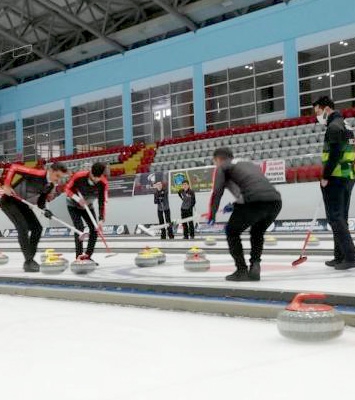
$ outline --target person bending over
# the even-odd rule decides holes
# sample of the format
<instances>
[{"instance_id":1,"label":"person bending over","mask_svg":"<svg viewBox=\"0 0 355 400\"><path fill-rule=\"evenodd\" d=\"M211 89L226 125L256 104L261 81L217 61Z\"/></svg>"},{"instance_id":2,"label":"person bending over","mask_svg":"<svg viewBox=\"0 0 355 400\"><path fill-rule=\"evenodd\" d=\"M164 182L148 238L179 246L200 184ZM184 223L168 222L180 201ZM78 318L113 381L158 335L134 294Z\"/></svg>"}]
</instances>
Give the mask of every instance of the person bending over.
<instances>
[{"instance_id":1,"label":"person bending over","mask_svg":"<svg viewBox=\"0 0 355 400\"><path fill-rule=\"evenodd\" d=\"M108 195L108 183L105 175L106 171L106 164L98 162L93 164L90 171L81 171L74 173L65 188L67 199L67 208L74 225L78 230L83 231L85 222L89 228L89 238L86 253L83 252L83 244L80 240L78 234L75 234L75 239L76 257L78 260L91 259L97 239L97 231L88 213L85 209L86 204L96 221L96 215L93 204L96 199L98 199L99 220L98 225L101 230L105 219L106 204Z\"/></svg>"},{"instance_id":2,"label":"person bending over","mask_svg":"<svg viewBox=\"0 0 355 400\"><path fill-rule=\"evenodd\" d=\"M230 253L235 262L236 271L232 274L225 278L230 281L237 281L260 280L260 264L264 241L264 235L268 227L274 222L282 207L281 196L263 174L259 166L253 163L241 161L234 163L232 151L228 148L219 148L214 151L214 163L216 167L213 187L210 200L210 207L208 215L209 225L214 223L221 198L226 187L236 199L232 209L232 214L226 226L226 234ZM249 227L251 247L250 258L250 267L249 271L245 259L240 235Z\"/></svg>"},{"instance_id":3,"label":"person bending over","mask_svg":"<svg viewBox=\"0 0 355 400\"><path fill-rule=\"evenodd\" d=\"M31 168L17 164L13 164L8 171L5 177L3 188L4 194L1 199L1 208L15 226L18 232L18 239L20 247L25 259L23 267L26 272L39 272L39 265L34 259L43 228L32 209L21 201L21 197L44 210L47 202L51 200L55 197L55 187L67 172L67 167L63 164L58 162L52 164L48 170ZM45 210L45 217L51 218L52 214L50 210ZM14 179L16 175L19 179Z\"/></svg>"}]
</instances>

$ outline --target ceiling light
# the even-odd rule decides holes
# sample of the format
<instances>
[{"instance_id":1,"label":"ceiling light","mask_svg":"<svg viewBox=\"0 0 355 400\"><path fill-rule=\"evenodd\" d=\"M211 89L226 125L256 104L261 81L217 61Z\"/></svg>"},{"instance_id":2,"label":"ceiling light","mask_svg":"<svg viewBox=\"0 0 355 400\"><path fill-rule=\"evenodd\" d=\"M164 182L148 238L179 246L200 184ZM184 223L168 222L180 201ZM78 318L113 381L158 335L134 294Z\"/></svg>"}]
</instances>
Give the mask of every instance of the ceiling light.
<instances>
[{"instance_id":1,"label":"ceiling light","mask_svg":"<svg viewBox=\"0 0 355 400\"><path fill-rule=\"evenodd\" d=\"M343 45L345 43L342 41L340 41L339 44Z\"/></svg>"},{"instance_id":2,"label":"ceiling light","mask_svg":"<svg viewBox=\"0 0 355 400\"><path fill-rule=\"evenodd\" d=\"M322 80L322 76L318 76L317 80L318 78L318 80Z\"/></svg>"}]
</instances>

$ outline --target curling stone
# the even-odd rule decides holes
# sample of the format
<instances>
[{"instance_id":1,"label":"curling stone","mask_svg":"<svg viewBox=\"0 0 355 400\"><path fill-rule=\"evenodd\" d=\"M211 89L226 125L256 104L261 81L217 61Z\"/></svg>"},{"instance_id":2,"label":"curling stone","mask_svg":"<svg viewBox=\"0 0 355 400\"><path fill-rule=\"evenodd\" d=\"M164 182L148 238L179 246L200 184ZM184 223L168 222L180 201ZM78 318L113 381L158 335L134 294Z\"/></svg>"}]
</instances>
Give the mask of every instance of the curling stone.
<instances>
[{"instance_id":1,"label":"curling stone","mask_svg":"<svg viewBox=\"0 0 355 400\"><path fill-rule=\"evenodd\" d=\"M319 240L316 236L315 237L312 233L309 238L308 245L311 246L318 246L319 244Z\"/></svg>"},{"instance_id":2,"label":"curling stone","mask_svg":"<svg viewBox=\"0 0 355 400\"><path fill-rule=\"evenodd\" d=\"M264 241L266 246L267 245L271 246L273 245L277 245L277 240L274 236L270 235L265 235Z\"/></svg>"},{"instance_id":3,"label":"curling stone","mask_svg":"<svg viewBox=\"0 0 355 400\"><path fill-rule=\"evenodd\" d=\"M40 256L41 263L42 262L46 261L46 260L49 255L53 255L54 254L55 256L56 252L55 249L46 249Z\"/></svg>"},{"instance_id":4,"label":"curling stone","mask_svg":"<svg viewBox=\"0 0 355 400\"><path fill-rule=\"evenodd\" d=\"M191 258L196 254L197 254L201 257L206 257L206 254L204 250L198 247L191 247L186 253L186 255L187 259Z\"/></svg>"},{"instance_id":5,"label":"curling stone","mask_svg":"<svg viewBox=\"0 0 355 400\"><path fill-rule=\"evenodd\" d=\"M211 246L216 245L216 239L213 237L206 237L205 242L204 240L205 245Z\"/></svg>"},{"instance_id":6,"label":"curling stone","mask_svg":"<svg viewBox=\"0 0 355 400\"><path fill-rule=\"evenodd\" d=\"M45 261L42 262L40 266L40 272L50 275L60 274L66 270L68 266L68 262L66 259L62 258L55 254L56 255L48 255L48 256Z\"/></svg>"},{"instance_id":7,"label":"curling stone","mask_svg":"<svg viewBox=\"0 0 355 400\"><path fill-rule=\"evenodd\" d=\"M150 252L146 252L144 253L138 254L135 258L135 262L136 266L143 268L148 267L153 267L158 265L158 257Z\"/></svg>"},{"instance_id":8,"label":"curling stone","mask_svg":"<svg viewBox=\"0 0 355 400\"><path fill-rule=\"evenodd\" d=\"M288 305L284 311L280 312L277 318L277 326L280 334L288 338L303 341L323 341L337 337L342 334L344 327L344 321L340 315L331 306L323 304L304 304L303 300L314 299L324 300L326 296L320 293L301 293L296 295L292 302Z\"/></svg>"},{"instance_id":9,"label":"curling stone","mask_svg":"<svg viewBox=\"0 0 355 400\"><path fill-rule=\"evenodd\" d=\"M150 250L151 254L152 254L156 256L158 260L158 264L161 264L166 262L166 255L158 248L153 248Z\"/></svg>"},{"instance_id":10,"label":"curling stone","mask_svg":"<svg viewBox=\"0 0 355 400\"><path fill-rule=\"evenodd\" d=\"M192 272L195 272L206 271L210 269L210 261L205 258L206 257L202 257L198 254L195 254L192 258L187 258L184 262L184 266L185 270Z\"/></svg>"},{"instance_id":11,"label":"curling stone","mask_svg":"<svg viewBox=\"0 0 355 400\"><path fill-rule=\"evenodd\" d=\"M85 259L81 260L77 259L78 260L73 261L70 266L71 271L75 274L87 274L93 272L96 268L96 262L93 262L95 261L89 259Z\"/></svg>"},{"instance_id":12,"label":"curling stone","mask_svg":"<svg viewBox=\"0 0 355 400\"><path fill-rule=\"evenodd\" d=\"M0 265L6 264L9 260L9 257L5 254L1 252L0 253Z\"/></svg>"}]
</instances>

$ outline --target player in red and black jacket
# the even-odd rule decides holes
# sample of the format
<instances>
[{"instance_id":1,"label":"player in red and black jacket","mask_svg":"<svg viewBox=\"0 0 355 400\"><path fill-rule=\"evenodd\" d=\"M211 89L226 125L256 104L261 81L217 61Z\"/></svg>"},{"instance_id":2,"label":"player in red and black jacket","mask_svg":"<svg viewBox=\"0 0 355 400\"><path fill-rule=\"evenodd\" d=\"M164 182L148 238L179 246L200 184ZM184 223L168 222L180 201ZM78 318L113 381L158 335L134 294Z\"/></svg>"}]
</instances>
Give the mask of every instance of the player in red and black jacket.
<instances>
[{"instance_id":1,"label":"player in red and black jacket","mask_svg":"<svg viewBox=\"0 0 355 400\"><path fill-rule=\"evenodd\" d=\"M27 272L39 272L39 265L34 259L42 231L42 227L35 214L28 205L25 204L19 199L15 197L18 196L43 209L45 208L46 202L52 200L55 196L55 187L67 172L66 166L61 163L53 163L48 170L29 168L25 166L17 164L13 164L8 171L5 177L3 186L4 194L1 199L1 207L4 212L13 223L18 231L18 240L23 254L25 258L24 269ZM51 218L52 214L48 209L45 213L46 218ZM19 180L14 180L14 176L19 176Z\"/></svg>"},{"instance_id":2,"label":"player in red and black jacket","mask_svg":"<svg viewBox=\"0 0 355 400\"><path fill-rule=\"evenodd\" d=\"M99 218L98 224L100 229L105 221L105 216L108 188L108 183L105 175L106 169L106 164L98 162L93 164L90 171L79 171L72 176L65 188L66 195L68 196L67 201L68 211L75 227L82 231L84 227L83 219L89 227L89 239L86 253L83 253L83 245L79 238L75 233L76 259L91 259L95 246L97 238L97 231L84 207L86 203L96 220L96 217L93 205L94 201L98 198ZM80 199L79 192L83 197L85 199Z\"/></svg>"}]
</instances>

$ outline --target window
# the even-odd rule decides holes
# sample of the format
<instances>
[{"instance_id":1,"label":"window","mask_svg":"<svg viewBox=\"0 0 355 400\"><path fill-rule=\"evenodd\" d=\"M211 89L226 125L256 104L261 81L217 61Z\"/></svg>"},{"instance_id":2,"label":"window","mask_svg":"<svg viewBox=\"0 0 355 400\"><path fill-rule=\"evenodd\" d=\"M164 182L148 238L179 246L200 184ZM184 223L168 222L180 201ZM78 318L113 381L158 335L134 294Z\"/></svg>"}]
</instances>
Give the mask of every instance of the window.
<instances>
[{"instance_id":1,"label":"window","mask_svg":"<svg viewBox=\"0 0 355 400\"><path fill-rule=\"evenodd\" d=\"M269 114L278 113L278 117L283 116L284 105L283 62L281 57L251 63L226 70L212 73L205 76L205 93L207 129L218 129L238 125L242 125L255 123L262 119L264 114Z\"/></svg>"},{"instance_id":2,"label":"window","mask_svg":"<svg viewBox=\"0 0 355 400\"><path fill-rule=\"evenodd\" d=\"M73 132L74 151L77 153L103 149L107 147L112 147L124 144L123 131L122 104L122 96L115 96L115 97L99 100L73 107L72 110Z\"/></svg>"},{"instance_id":3,"label":"window","mask_svg":"<svg viewBox=\"0 0 355 400\"><path fill-rule=\"evenodd\" d=\"M298 53L299 83L301 114L306 115L312 113L312 103L319 97L323 95L327 95L334 99L337 108L346 108L355 106L355 66L354 62L355 56L355 38L339 41L315 48L302 51Z\"/></svg>"},{"instance_id":4,"label":"window","mask_svg":"<svg viewBox=\"0 0 355 400\"><path fill-rule=\"evenodd\" d=\"M143 141L147 143L161 140L165 138L178 137L194 132L194 120L193 97L192 79L187 79L139 91L132 91L131 97L132 103L132 111L133 137L134 141Z\"/></svg>"},{"instance_id":5,"label":"window","mask_svg":"<svg viewBox=\"0 0 355 400\"><path fill-rule=\"evenodd\" d=\"M6 161L4 162L12 161L16 159L16 132L15 121L0 124L0 161Z\"/></svg>"},{"instance_id":6,"label":"window","mask_svg":"<svg viewBox=\"0 0 355 400\"><path fill-rule=\"evenodd\" d=\"M50 159L48 158L64 155L65 149L64 110L57 110L52 112L23 119L23 151L24 161L32 161L41 158Z\"/></svg>"}]
</instances>

